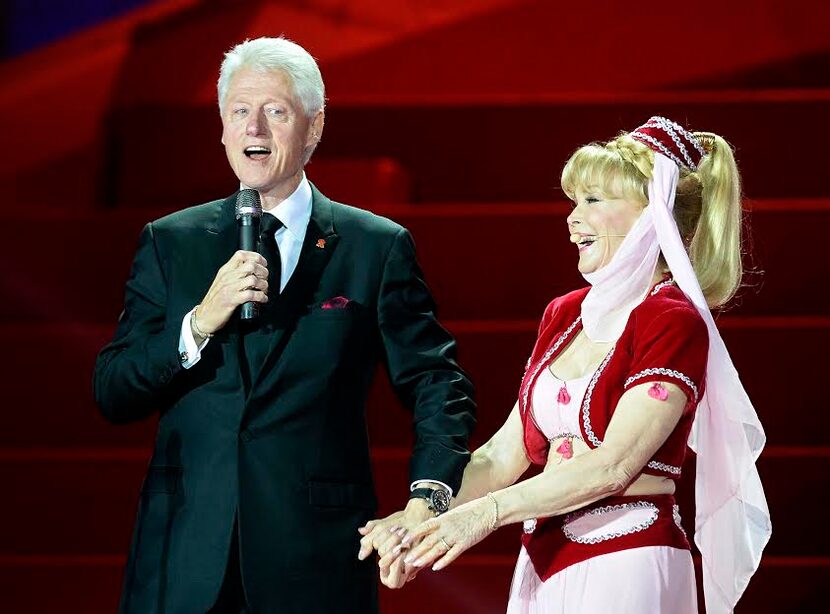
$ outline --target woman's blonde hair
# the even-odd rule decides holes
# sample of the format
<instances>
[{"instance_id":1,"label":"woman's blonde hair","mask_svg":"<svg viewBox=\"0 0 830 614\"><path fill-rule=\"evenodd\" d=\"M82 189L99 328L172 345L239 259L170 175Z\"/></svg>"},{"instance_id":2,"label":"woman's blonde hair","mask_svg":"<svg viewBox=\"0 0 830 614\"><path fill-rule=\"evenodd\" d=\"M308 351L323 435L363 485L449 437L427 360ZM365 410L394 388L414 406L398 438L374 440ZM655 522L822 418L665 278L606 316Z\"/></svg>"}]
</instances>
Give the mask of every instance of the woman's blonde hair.
<instances>
[{"instance_id":1,"label":"woman's blonde hair","mask_svg":"<svg viewBox=\"0 0 830 614\"><path fill-rule=\"evenodd\" d=\"M674 216L702 290L711 308L723 306L733 298L740 284L743 273L741 255L742 212L740 178L731 146L717 134L696 132L694 135L707 151L695 172L681 166L675 199ZM606 144L593 143L582 147L573 154L564 167L561 178L562 190L574 201L577 190L600 192L606 196L625 199L645 206L648 202L647 187L653 171L655 153L647 146L624 133Z\"/></svg>"}]
</instances>

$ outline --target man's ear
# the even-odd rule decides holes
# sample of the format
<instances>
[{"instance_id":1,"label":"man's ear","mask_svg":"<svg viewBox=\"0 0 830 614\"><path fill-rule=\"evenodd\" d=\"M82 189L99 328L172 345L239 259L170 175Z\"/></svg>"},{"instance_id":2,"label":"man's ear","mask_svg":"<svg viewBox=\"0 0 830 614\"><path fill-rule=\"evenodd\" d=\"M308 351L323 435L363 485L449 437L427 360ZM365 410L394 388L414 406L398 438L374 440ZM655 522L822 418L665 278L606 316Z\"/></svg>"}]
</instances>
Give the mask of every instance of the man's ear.
<instances>
[{"instance_id":1,"label":"man's ear","mask_svg":"<svg viewBox=\"0 0 830 614\"><path fill-rule=\"evenodd\" d=\"M321 139L325 121L324 116L324 111L320 110L315 115L311 122L308 135L306 147L316 145Z\"/></svg>"}]
</instances>

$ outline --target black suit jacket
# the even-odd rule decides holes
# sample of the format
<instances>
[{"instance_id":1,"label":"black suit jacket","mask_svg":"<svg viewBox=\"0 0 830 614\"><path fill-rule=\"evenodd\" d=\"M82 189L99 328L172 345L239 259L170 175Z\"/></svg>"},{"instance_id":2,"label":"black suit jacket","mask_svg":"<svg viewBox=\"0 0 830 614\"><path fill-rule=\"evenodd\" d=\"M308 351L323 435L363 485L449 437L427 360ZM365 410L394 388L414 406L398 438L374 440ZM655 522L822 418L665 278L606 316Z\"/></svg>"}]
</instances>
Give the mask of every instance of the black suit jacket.
<instances>
[{"instance_id":1,"label":"black suit jacket","mask_svg":"<svg viewBox=\"0 0 830 614\"><path fill-rule=\"evenodd\" d=\"M99 353L94 376L95 397L104 416L119 424L161 412L155 447L142 489L122 599L122 612L204 612L216 598L225 570L234 521L238 514L241 565L248 599L255 612L376 612L376 566L370 561L357 562L358 528L376 513L365 414L365 400L378 360L384 362L396 391L414 414L415 444L410 465L412 479L432 478L458 488L468 458L467 441L475 420L471 383L455 362L455 341L436 321L433 302L416 261L413 242L406 229L380 216L331 201L313 188L312 214L298 265L275 307L275 324L266 361L247 383L243 377L240 335L235 319L214 336L193 368L182 369L177 355L182 318L205 294L216 273L238 247L233 196L178 212L145 226L126 288L125 309L112 342ZM321 304L336 296L351 301L343 309L322 309Z\"/></svg>"}]
</instances>

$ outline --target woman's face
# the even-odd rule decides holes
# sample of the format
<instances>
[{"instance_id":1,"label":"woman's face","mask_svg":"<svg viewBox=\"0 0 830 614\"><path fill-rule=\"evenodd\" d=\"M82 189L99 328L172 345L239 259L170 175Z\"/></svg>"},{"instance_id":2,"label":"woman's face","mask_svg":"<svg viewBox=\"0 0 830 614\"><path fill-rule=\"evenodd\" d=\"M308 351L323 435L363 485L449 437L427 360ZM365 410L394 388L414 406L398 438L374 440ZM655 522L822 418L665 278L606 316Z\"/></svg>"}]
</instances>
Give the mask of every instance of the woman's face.
<instances>
[{"instance_id":1,"label":"woman's face","mask_svg":"<svg viewBox=\"0 0 830 614\"><path fill-rule=\"evenodd\" d=\"M596 271L610 262L626 235L634 225L645 206L622 198L612 198L597 188L577 189L574 209L567 218L568 228L571 234L571 241L576 244L579 251L578 271L584 274Z\"/></svg>"}]
</instances>

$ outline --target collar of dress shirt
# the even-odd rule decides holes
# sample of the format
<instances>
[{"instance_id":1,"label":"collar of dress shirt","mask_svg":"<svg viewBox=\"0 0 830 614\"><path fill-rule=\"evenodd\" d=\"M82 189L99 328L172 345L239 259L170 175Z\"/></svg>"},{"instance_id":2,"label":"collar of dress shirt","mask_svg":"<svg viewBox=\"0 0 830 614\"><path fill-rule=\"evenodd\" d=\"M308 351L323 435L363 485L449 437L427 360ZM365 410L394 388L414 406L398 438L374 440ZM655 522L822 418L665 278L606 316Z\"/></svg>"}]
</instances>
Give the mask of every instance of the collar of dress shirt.
<instances>
[{"instance_id":1,"label":"collar of dress shirt","mask_svg":"<svg viewBox=\"0 0 830 614\"><path fill-rule=\"evenodd\" d=\"M306 229L310 220L312 208L312 193L310 184L304 172L302 178L295 191L275 207L265 212L276 216L284 225L286 230L294 240L301 242L305 238ZM247 186L241 185L240 190Z\"/></svg>"}]
</instances>

